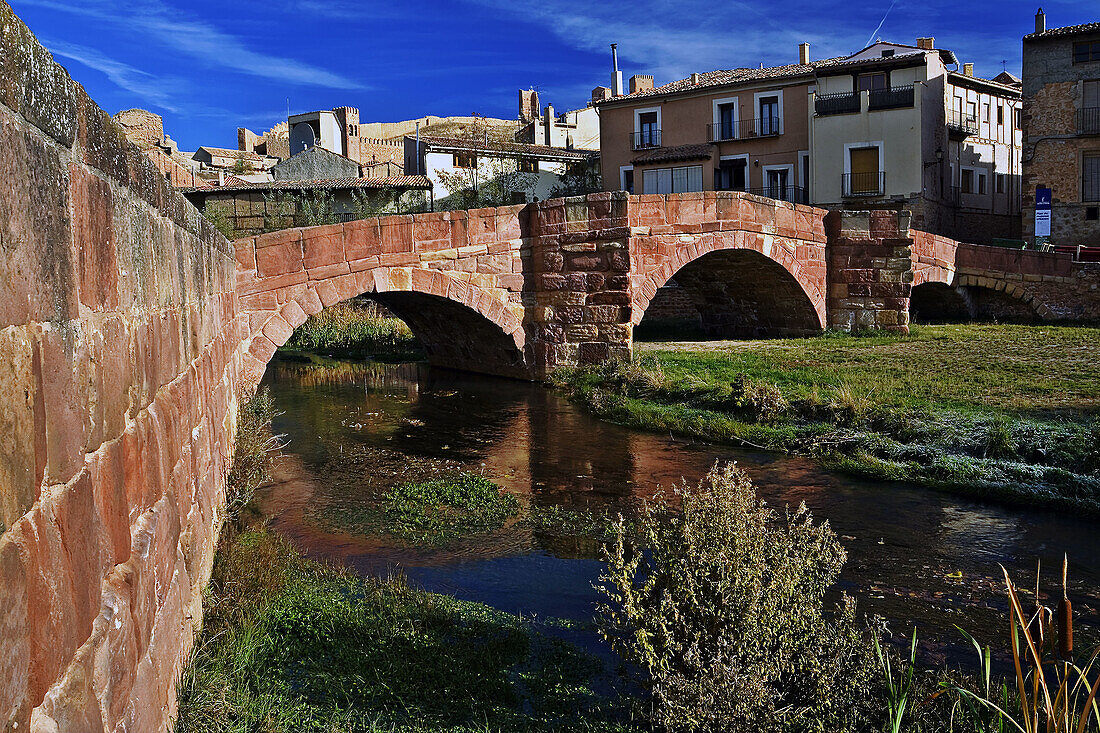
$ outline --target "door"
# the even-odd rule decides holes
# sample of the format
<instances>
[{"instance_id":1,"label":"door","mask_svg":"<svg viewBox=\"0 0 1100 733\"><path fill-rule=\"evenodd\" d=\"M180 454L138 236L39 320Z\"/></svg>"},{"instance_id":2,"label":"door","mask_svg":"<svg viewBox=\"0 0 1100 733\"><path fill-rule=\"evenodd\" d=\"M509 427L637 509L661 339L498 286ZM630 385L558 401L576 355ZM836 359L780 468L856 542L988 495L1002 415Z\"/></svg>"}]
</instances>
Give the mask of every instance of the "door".
<instances>
[{"instance_id":1,"label":"door","mask_svg":"<svg viewBox=\"0 0 1100 733\"><path fill-rule=\"evenodd\" d=\"M767 97L761 97L759 101L759 121L758 128L761 136L778 135L780 131L779 121L779 100L778 96L771 96Z\"/></svg>"},{"instance_id":2,"label":"door","mask_svg":"<svg viewBox=\"0 0 1100 733\"><path fill-rule=\"evenodd\" d=\"M650 147L658 147L661 145L660 136L657 119L657 112L647 112L639 115L639 147L647 148Z\"/></svg>"},{"instance_id":3,"label":"door","mask_svg":"<svg viewBox=\"0 0 1100 733\"><path fill-rule=\"evenodd\" d=\"M787 200L789 173L787 169L771 169L766 172L766 195L769 197L782 200Z\"/></svg>"},{"instance_id":4,"label":"door","mask_svg":"<svg viewBox=\"0 0 1100 733\"><path fill-rule=\"evenodd\" d=\"M736 135L735 131L736 111L736 104L727 104L719 105L719 131L718 140L728 140L735 139Z\"/></svg>"},{"instance_id":5,"label":"door","mask_svg":"<svg viewBox=\"0 0 1100 733\"><path fill-rule=\"evenodd\" d=\"M877 147L866 147L850 149L850 170L849 193L854 195L879 193L879 151Z\"/></svg>"},{"instance_id":6,"label":"door","mask_svg":"<svg viewBox=\"0 0 1100 733\"><path fill-rule=\"evenodd\" d=\"M718 171L718 177L716 188L719 190L731 190L742 191L746 190L746 172L747 162L742 159L738 160L733 160L721 161Z\"/></svg>"}]
</instances>

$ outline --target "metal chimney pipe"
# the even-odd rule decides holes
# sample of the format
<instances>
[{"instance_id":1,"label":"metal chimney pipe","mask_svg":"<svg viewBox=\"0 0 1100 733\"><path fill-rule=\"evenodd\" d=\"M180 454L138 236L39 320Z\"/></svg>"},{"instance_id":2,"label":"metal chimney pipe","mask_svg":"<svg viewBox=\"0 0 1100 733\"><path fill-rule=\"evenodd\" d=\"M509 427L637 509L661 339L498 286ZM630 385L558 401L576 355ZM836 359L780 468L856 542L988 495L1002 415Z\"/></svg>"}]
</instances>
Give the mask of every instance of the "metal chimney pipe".
<instances>
[{"instance_id":1,"label":"metal chimney pipe","mask_svg":"<svg viewBox=\"0 0 1100 733\"><path fill-rule=\"evenodd\" d=\"M612 87L614 96L623 96L623 80L622 73L619 69L617 61L617 44L613 43L611 45L613 64L613 85Z\"/></svg>"}]
</instances>

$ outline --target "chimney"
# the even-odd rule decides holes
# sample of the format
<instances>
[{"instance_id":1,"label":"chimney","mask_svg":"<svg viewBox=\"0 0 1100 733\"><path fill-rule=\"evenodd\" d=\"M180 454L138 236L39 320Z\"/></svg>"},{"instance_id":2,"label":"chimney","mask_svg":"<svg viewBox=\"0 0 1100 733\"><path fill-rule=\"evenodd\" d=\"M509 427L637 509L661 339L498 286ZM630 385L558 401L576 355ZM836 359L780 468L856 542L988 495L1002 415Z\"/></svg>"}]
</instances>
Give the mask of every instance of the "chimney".
<instances>
[{"instance_id":1,"label":"chimney","mask_svg":"<svg viewBox=\"0 0 1100 733\"><path fill-rule=\"evenodd\" d=\"M630 78L629 83L630 93L632 94L637 92L650 90L654 89L654 77L651 75L640 75L636 74Z\"/></svg>"},{"instance_id":2,"label":"chimney","mask_svg":"<svg viewBox=\"0 0 1100 733\"><path fill-rule=\"evenodd\" d=\"M597 86L592 91L591 98L592 104L611 98L611 89L604 86Z\"/></svg>"},{"instance_id":3,"label":"chimney","mask_svg":"<svg viewBox=\"0 0 1100 733\"><path fill-rule=\"evenodd\" d=\"M804 42L799 44L799 64L804 65L808 65L810 62L810 57L809 53L810 47L809 43Z\"/></svg>"},{"instance_id":4,"label":"chimney","mask_svg":"<svg viewBox=\"0 0 1100 733\"><path fill-rule=\"evenodd\" d=\"M1041 6L1035 16L1035 33L1042 33L1046 31L1046 16Z\"/></svg>"},{"instance_id":5,"label":"chimney","mask_svg":"<svg viewBox=\"0 0 1100 733\"><path fill-rule=\"evenodd\" d=\"M934 50L934 37L919 37L916 39L918 48L924 50Z\"/></svg>"},{"instance_id":6,"label":"chimney","mask_svg":"<svg viewBox=\"0 0 1100 733\"><path fill-rule=\"evenodd\" d=\"M612 87L614 96L623 96L623 79L622 74L618 67L617 60L617 44L611 44L613 67L613 85Z\"/></svg>"},{"instance_id":7,"label":"chimney","mask_svg":"<svg viewBox=\"0 0 1100 733\"><path fill-rule=\"evenodd\" d=\"M963 63L963 74L968 77L974 77L974 67L973 63Z\"/></svg>"},{"instance_id":8,"label":"chimney","mask_svg":"<svg viewBox=\"0 0 1100 733\"><path fill-rule=\"evenodd\" d=\"M697 73L691 73L691 85L698 85L700 81L700 75Z\"/></svg>"}]
</instances>

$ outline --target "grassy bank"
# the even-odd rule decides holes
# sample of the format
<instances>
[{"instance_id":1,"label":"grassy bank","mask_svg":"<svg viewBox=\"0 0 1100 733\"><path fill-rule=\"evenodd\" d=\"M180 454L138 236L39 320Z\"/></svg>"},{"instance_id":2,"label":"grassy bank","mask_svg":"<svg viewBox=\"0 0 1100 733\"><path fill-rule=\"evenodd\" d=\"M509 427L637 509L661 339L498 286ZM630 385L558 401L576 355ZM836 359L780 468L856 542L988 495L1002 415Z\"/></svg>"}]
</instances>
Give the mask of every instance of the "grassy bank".
<instances>
[{"instance_id":1,"label":"grassy bank","mask_svg":"<svg viewBox=\"0 0 1100 733\"><path fill-rule=\"evenodd\" d=\"M552 380L601 416L631 426L698 437L702 439L813 456L834 467L880 479L908 481L1012 501L1100 511L1100 331L1095 328L969 325L915 327L909 336L844 336L748 342L638 344L636 362L562 371Z\"/></svg>"},{"instance_id":2,"label":"grassy bank","mask_svg":"<svg viewBox=\"0 0 1100 733\"><path fill-rule=\"evenodd\" d=\"M282 351L301 351L333 356L356 357L361 358L370 356L418 358L421 354L420 344L404 322L394 317L374 303L352 300L335 304L310 317L295 330L290 340L282 347Z\"/></svg>"},{"instance_id":3,"label":"grassy bank","mask_svg":"<svg viewBox=\"0 0 1100 733\"><path fill-rule=\"evenodd\" d=\"M361 579L342 569L304 559L286 543L265 530L249 530L219 550L208 595L203 633L180 687L179 733L237 731L615 731L626 730L608 700L592 690L592 682L603 674L601 662L525 620L482 605L412 589L400 579Z\"/></svg>"}]
</instances>

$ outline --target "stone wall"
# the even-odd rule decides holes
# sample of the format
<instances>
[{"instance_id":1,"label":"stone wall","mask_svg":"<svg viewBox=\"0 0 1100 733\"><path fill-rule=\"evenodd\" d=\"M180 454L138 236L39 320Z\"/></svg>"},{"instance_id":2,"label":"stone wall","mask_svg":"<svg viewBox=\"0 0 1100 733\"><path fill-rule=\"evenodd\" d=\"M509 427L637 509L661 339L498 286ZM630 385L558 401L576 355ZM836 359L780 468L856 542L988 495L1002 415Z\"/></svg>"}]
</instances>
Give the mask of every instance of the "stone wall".
<instances>
[{"instance_id":1,"label":"stone wall","mask_svg":"<svg viewBox=\"0 0 1100 733\"><path fill-rule=\"evenodd\" d=\"M38 43L5 3L0 2L0 178L6 183L0 193L0 354L0 729L54 731L163 731L175 705L174 683L201 615L201 595L211 564L235 422L240 323L236 319L232 248L165 182L164 177Z\"/></svg>"}]
</instances>

